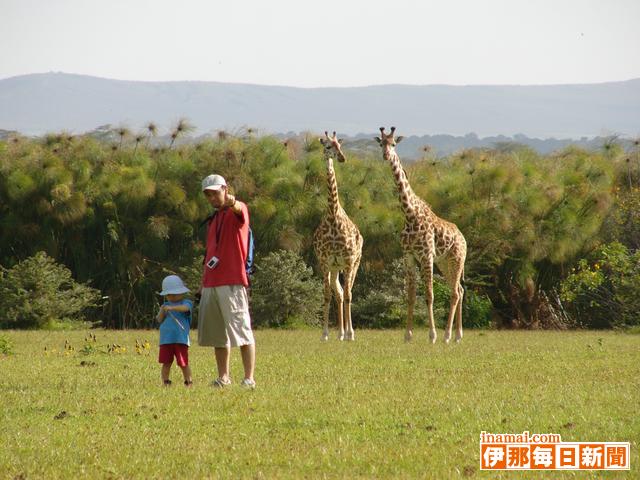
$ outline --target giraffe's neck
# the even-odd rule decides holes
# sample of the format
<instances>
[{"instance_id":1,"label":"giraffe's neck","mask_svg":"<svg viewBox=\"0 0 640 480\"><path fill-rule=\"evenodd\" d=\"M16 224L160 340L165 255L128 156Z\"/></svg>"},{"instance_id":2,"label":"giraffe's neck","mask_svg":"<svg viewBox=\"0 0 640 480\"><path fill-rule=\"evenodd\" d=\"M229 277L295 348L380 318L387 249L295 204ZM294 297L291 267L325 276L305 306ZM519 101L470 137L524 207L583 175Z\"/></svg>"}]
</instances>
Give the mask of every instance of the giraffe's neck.
<instances>
[{"instance_id":1,"label":"giraffe's neck","mask_svg":"<svg viewBox=\"0 0 640 480\"><path fill-rule=\"evenodd\" d=\"M326 157L327 169L327 175L328 197L328 212L330 217L336 218L339 211L340 206L338 194L338 190L336 178L335 173L333 166L333 161L331 157Z\"/></svg>"},{"instance_id":2,"label":"giraffe's neck","mask_svg":"<svg viewBox=\"0 0 640 480\"><path fill-rule=\"evenodd\" d=\"M410 185L398 156L394 151L390 156L389 160L397 187L402 210L407 220L411 220L415 218L416 198L417 198Z\"/></svg>"}]
</instances>

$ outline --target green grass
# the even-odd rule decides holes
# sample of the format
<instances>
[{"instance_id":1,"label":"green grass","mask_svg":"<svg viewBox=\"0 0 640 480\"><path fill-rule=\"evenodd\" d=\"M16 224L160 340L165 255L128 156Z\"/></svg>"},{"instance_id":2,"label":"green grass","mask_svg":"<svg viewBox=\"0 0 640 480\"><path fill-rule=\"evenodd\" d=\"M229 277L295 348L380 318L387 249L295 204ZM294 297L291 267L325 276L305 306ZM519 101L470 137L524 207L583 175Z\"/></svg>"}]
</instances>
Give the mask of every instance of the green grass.
<instances>
[{"instance_id":1,"label":"green grass","mask_svg":"<svg viewBox=\"0 0 640 480\"><path fill-rule=\"evenodd\" d=\"M97 352L81 354L87 332L3 332L13 345L13 355L0 355L0 426L0 478L204 478L476 478L639 478L638 441L640 437L640 336L609 332L554 332L466 331L462 344L446 346L440 341L430 346L425 330L417 330L413 344L404 344L401 331L357 331L355 343L338 343L333 331L329 343L320 343L320 329L300 331L257 330L257 389L253 392L240 389L241 365L237 348L232 355L233 386L222 391L210 388L214 369L213 350L193 345L190 352L195 387L183 388L178 368L172 369L173 388L160 387L156 331L97 331ZM631 441L631 472L479 472L479 435L482 430L495 433L561 433L563 441ZM134 339L150 340L150 354L137 355ZM117 343L127 348L125 353L101 353L107 343ZM63 354L66 339L76 348L74 353Z\"/></svg>"}]
</instances>

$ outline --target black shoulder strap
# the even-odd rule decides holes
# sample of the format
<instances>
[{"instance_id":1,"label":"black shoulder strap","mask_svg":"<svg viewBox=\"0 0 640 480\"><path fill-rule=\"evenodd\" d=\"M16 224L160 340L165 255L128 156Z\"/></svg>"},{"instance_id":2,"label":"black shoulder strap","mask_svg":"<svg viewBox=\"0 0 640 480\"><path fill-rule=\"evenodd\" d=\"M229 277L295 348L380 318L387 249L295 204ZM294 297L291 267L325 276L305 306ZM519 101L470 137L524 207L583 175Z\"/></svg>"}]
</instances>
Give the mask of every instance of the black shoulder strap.
<instances>
[{"instance_id":1,"label":"black shoulder strap","mask_svg":"<svg viewBox=\"0 0 640 480\"><path fill-rule=\"evenodd\" d=\"M199 228L206 224L211 225L211 222L213 222L217 215L219 211L220 210L216 210L204 220L200 223ZM223 220L219 222L216 233L216 240L217 244L220 240L220 238L222 227L222 222L224 219Z\"/></svg>"},{"instance_id":2,"label":"black shoulder strap","mask_svg":"<svg viewBox=\"0 0 640 480\"><path fill-rule=\"evenodd\" d=\"M215 218L218 212L216 209L213 213L208 216L200 223L198 228L202 228L205 224L210 224Z\"/></svg>"},{"instance_id":3,"label":"black shoulder strap","mask_svg":"<svg viewBox=\"0 0 640 480\"><path fill-rule=\"evenodd\" d=\"M207 224L207 228L215 218L218 212L216 209L215 211L208 216L199 224L198 229L199 230L206 224ZM205 253L203 257L203 266L207 260L206 257L206 247L205 249ZM205 237L205 241L206 243L206 239Z\"/></svg>"}]
</instances>

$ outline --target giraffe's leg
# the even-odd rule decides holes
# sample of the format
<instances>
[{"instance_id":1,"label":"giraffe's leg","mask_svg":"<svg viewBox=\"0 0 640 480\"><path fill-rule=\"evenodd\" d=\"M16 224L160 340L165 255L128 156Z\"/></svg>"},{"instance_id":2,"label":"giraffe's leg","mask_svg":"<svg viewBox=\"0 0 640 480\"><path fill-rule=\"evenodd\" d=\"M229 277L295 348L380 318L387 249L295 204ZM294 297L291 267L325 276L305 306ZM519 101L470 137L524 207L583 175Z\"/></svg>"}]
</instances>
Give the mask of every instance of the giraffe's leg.
<instances>
[{"instance_id":1,"label":"giraffe's leg","mask_svg":"<svg viewBox=\"0 0 640 480\"><path fill-rule=\"evenodd\" d=\"M448 317L444 340L447 345L450 341L452 333L453 323L454 317L457 311L460 298L459 291L456 284L450 284L451 290L450 309Z\"/></svg>"},{"instance_id":2,"label":"giraffe's leg","mask_svg":"<svg viewBox=\"0 0 640 480\"><path fill-rule=\"evenodd\" d=\"M464 287L462 286L462 282L464 275L464 256L460 261L457 269L456 284L459 294L459 299L457 311L456 328L456 342L460 342L463 336L462 321L462 307L464 295Z\"/></svg>"},{"instance_id":3,"label":"giraffe's leg","mask_svg":"<svg viewBox=\"0 0 640 480\"><path fill-rule=\"evenodd\" d=\"M407 326L405 334L405 342L411 342L413 334L413 327L414 311L416 299L416 268L414 260L412 256L404 256L405 268L405 284L407 295L407 303L408 307L407 318Z\"/></svg>"},{"instance_id":4,"label":"giraffe's leg","mask_svg":"<svg viewBox=\"0 0 640 480\"><path fill-rule=\"evenodd\" d=\"M340 341L344 340L344 318L343 314L344 302L344 298L343 289L340 284L339 279L339 271L332 271L330 275L331 277L331 283L336 298L338 323L338 327L339 333L338 337Z\"/></svg>"},{"instance_id":5,"label":"giraffe's leg","mask_svg":"<svg viewBox=\"0 0 640 480\"><path fill-rule=\"evenodd\" d=\"M433 311L433 302L434 298L433 291L433 257L431 256L426 257L421 266L422 270L423 281L425 282L425 293L428 313L429 321L429 338L431 343L436 343L437 335Z\"/></svg>"},{"instance_id":6,"label":"giraffe's leg","mask_svg":"<svg viewBox=\"0 0 640 480\"><path fill-rule=\"evenodd\" d=\"M323 279L324 306L323 315L323 329L322 340L327 342L329 335L329 329L328 325L330 305L332 293L331 289L330 274L328 271L323 271L322 275Z\"/></svg>"},{"instance_id":7,"label":"giraffe's leg","mask_svg":"<svg viewBox=\"0 0 640 480\"><path fill-rule=\"evenodd\" d=\"M358 256L352 265L351 265L345 270L344 303L344 307L346 330L346 339L351 341L355 340L355 335L352 322L351 313L352 288L355 281L356 274L360 263L360 256Z\"/></svg>"},{"instance_id":8,"label":"giraffe's leg","mask_svg":"<svg viewBox=\"0 0 640 480\"><path fill-rule=\"evenodd\" d=\"M460 283L458 285L459 296L459 300L457 309L456 332L456 342L460 342L463 336L462 321L462 305L464 294L464 289Z\"/></svg>"},{"instance_id":9,"label":"giraffe's leg","mask_svg":"<svg viewBox=\"0 0 640 480\"><path fill-rule=\"evenodd\" d=\"M352 294L351 290L352 284L351 285L352 270L348 266L344 273L344 313L345 335L345 340L354 340L353 333L353 328L351 322L351 302Z\"/></svg>"},{"instance_id":10,"label":"giraffe's leg","mask_svg":"<svg viewBox=\"0 0 640 480\"><path fill-rule=\"evenodd\" d=\"M447 270L444 271L446 280L451 290L451 297L450 308L445 335L445 343L449 343L452 335L452 332L454 317L458 317L457 325L456 340L458 343L462 337L461 309L463 293L463 289L460 282L462 274L462 265L459 265L452 261L442 266Z\"/></svg>"},{"instance_id":11,"label":"giraffe's leg","mask_svg":"<svg viewBox=\"0 0 640 480\"><path fill-rule=\"evenodd\" d=\"M437 262L437 266L443 275L447 285L451 288L450 309L444 335L444 342L448 344L450 341L452 333L453 321L457 308L457 299L458 301L456 282L452 275L452 270L446 258L445 259Z\"/></svg>"}]
</instances>

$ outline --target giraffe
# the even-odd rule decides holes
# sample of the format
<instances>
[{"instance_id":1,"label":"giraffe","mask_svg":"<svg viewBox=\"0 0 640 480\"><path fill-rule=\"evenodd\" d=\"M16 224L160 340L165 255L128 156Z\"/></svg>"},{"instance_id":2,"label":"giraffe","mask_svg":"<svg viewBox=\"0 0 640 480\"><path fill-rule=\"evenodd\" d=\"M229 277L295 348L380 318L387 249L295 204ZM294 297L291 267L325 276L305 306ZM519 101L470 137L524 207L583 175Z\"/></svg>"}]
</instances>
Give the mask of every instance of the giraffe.
<instances>
[{"instance_id":1,"label":"giraffe","mask_svg":"<svg viewBox=\"0 0 640 480\"><path fill-rule=\"evenodd\" d=\"M434 213L428 204L413 192L395 149L396 144L403 140L402 136L395 137L395 127L391 127L391 134L385 134L384 127L380 127L381 137L374 138L383 149L383 157L391 166L398 192L402 211L405 218L405 225L401 235L401 242L404 254L405 278L408 302L407 328L405 334L405 341L411 341L413 334L413 316L416 297L416 262L420 270L425 286L430 329L429 336L431 343L435 343L437 336L433 314L433 264L439 268L451 290L450 310L444 340L448 344L451 338L454 316L456 316L456 343L462 340L462 302L464 291L461 283L464 273L464 266L467 250L465 238L456 225L440 218Z\"/></svg>"},{"instance_id":2,"label":"giraffe","mask_svg":"<svg viewBox=\"0 0 640 480\"><path fill-rule=\"evenodd\" d=\"M328 205L327 210L314 234L313 242L316 255L318 259L323 279L324 293L323 329L322 340L327 341L329 334L328 322L330 305L332 294L332 288L336 297L339 334L339 340L355 340L351 316L351 308L352 288L360 261L362 252L363 238L355 224L351 221L340 204L335 173L333 166L333 158L336 157L339 162L345 162L345 157L341 149L341 140L337 139L335 131L331 137L325 130L325 138L320 139L327 168L328 198ZM343 272L344 289L340 286L339 272Z\"/></svg>"}]
</instances>

